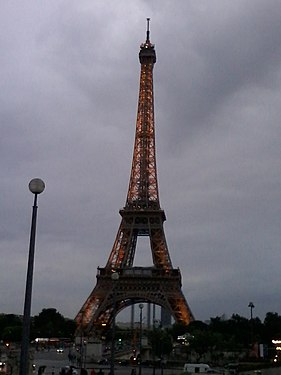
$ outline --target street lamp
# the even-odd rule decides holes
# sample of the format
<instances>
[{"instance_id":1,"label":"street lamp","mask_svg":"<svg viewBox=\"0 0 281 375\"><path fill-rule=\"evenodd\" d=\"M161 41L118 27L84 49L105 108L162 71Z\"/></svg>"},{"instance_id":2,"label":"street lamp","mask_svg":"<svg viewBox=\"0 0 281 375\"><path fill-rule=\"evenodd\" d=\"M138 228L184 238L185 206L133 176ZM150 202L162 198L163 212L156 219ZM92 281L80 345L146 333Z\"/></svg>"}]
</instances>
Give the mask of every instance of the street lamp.
<instances>
[{"instance_id":1,"label":"street lamp","mask_svg":"<svg viewBox=\"0 0 281 375\"><path fill-rule=\"evenodd\" d=\"M158 329L160 325L160 321L154 318L153 321L153 332L155 336L156 329ZM155 348L153 348L153 375L155 375L156 371L155 358ZM155 308L155 305L154 306ZM155 317L155 314L154 315Z\"/></svg>"},{"instance_id":2,"label":"street lamp","mask_svg":"<svg viewBox=\"0 0 281 375\"><path fill-rule=\"evenodd\" d=\"M253 318L253 308L255 307L253 303L254 302L250 302L248 306L250 309L250 315L251 321Z\"/></svg>"},{"instance_id":3,"label":"street lamp","mask_svg":"<svg viewBox=\"0 0 281 375\"><path fill-rule=\"evenodd\" d=\"M114 367L115 355L115 335L116 315L116 284L119 279L119 274L118 272L114 272L111 274L111 278L113 283L113 308L112 327L112 331L111 350L111 356L110 371L110 375L114 375L114 371L115 371Z\"/></svg>"},{"instance_id":4,"label":"street lamp","mask_svg":"<svg viewBox=\"0 0 281 375\"><path fill-rule=\"evenodd\" d=\"M140 312L140 329L139 346L139 375L141 375L142 369L142 358L141 354L142 348L142 313L144 305L143 304L139 304Z\"/></svg>"},{"instance_id":5,"label":"street lamp","mask_svg":"<svg viewBox=\"0 0 281 375\"><path fill-rule=\"evenodd\" d=\"M255 307L253 303L254 302L250 302L248 306L250 309L250 340L252 345L253 343L253 338L254 334L253 336L254 331L253 320L253 308Z\"/></svg>"},{"instance_id":6,"label":"street lamp","mask_svg":"<svg viewBox=\"0 0 281 375\"><path fill-rule=\"evenodd\" d=\"M30 181L29 185L29 189L34 195L34 202L32 212L32 216L30 236L29 252L27 273L26 282L25 296L24 309L23 321L22 338L20 360L20 364L19 375L24 375L28 374L29 345L30 327L31 300L32 294L33 269L34 265L35 238L36 234L37 204L37 199L38 195L44 191L45 187L45 183L39 178L35 178Z\"/></svg>"}]
</instances>

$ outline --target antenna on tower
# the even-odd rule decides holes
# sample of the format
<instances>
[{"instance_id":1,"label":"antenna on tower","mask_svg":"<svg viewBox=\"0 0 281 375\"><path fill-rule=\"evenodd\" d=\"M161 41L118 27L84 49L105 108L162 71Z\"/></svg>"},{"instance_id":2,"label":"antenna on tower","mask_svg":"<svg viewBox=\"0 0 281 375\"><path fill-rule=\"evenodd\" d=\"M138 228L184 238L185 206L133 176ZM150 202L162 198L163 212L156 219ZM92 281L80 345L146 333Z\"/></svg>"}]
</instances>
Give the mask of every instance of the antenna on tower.
<instances>
[{"instance_id":1,"label":"antenna on tower","mask_svg":"<svg viewBox=\"0 0 281 375\"><path fill-rule=\"evenodd\" d=\"M150 18L147 18L147 35L146 42L148 43L150 40L150 33L149 28Z\"/></svg>"}]
</instances>

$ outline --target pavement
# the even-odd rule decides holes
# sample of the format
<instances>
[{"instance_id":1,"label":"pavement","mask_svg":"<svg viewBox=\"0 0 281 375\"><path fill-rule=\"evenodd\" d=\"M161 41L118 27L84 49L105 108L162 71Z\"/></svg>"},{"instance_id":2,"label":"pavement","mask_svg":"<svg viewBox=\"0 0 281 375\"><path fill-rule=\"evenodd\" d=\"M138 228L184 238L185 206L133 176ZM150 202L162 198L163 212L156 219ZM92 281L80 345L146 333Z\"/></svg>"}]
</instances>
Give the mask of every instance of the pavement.
<instances>
[{"instance_id":1,"label":"pavement","mask_svg":"<svg viewBox=\"0 0 281 375\"><path fill-rule=\"evenodd\" d=\"M58 375L62 367L64 367L70 365L69 362L68 358L67 353L63 352L64 353L57 353L55 349L54 351L53 349L48 351L49 350L35 352L34 357L35 370L35 374L37 375L40 366L46 366L44 373L44 375Z\"/></svg>"},{"instance_id":2,"label":"pavement","mask_svg":"<svg viewBox=\"0 0 281 375\"><path fill-rule=\"evenodd\" d=\"M53 349L49 351L46 350L44 351L35 352L34 359L35 368L34 375L38 375L38 371L40 366L46 366L44 373L41 375L59 375L61 368L67 366L71 365L68 358L68 352L58 353ZM93 367L95 371L95 375L100 375L99 369L103 370L102 371L103 375L109 375L110 371L109 366L102 366L95 364L87 364L86 368L89 375L93 375L91 374ZM137 375L139 374L139 368L131 366L121 366L115 365L115 375L131 375L133 369L136 370ZM182 373L182 369L164 369L162 374L159 368L155 370L155 375L178 375ZM148 367L142 367L141 371L141 375L153 375L153 369ZM78 375L80 375L80 369L77 369Z\"/></svg>"}]
</instances>

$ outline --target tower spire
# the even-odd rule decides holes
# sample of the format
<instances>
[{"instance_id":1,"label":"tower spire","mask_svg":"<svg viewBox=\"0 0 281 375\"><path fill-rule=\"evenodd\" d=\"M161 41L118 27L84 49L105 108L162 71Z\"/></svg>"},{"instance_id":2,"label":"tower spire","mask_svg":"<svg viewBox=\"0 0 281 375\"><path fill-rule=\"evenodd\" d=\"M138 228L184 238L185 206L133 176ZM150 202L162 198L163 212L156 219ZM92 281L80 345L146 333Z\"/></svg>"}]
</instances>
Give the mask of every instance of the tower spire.
<instances>
[{"instance_id":1,"label":"tower spire","mask_svg":"<svg viewBox=\"0 0 281 375\"><path fill-rule=\"evenodd\" d=\"M150 18L147 18L147 30L146 35L147 33L146 42L146 43L150 43L150 32L149 28L150 22Z\"/></svg>"}]
</instances>

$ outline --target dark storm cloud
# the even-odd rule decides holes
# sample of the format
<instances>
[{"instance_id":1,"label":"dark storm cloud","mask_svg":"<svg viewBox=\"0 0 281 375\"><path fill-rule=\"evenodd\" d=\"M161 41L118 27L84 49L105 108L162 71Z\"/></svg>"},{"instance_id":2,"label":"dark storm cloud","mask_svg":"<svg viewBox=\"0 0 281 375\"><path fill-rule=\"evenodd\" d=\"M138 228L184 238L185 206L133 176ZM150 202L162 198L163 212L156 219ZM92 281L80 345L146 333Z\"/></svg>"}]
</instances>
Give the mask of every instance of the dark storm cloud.
<instances>
[{"instance_id":1,"label":"dark storm cloud","mask_svg":"<svg viewBox=\"0 0 281 375\"><path fill-rule=\"evenodd\" d=\"M41 177L46 181L46 190L39 198L39 210L33 304L34 314L46 307L54 307L67 316L74 317L95 284L96 267L105 265L111 250L120 220L118 210L124 204L127 191L133 146L140 68L138 60L139 45L145 38L146 17L151 17L151 40L156 46L157 60L154 73L158 173L161 204L167 215L165 230L173 265L181 268L184 292L197 319L236 312L246 316L249 301L253 300L261 317L268 311L280 311L279 295L280 231L280 78L280 3L276 1L178 1L172 3L168 1L104 1L75 1L24 2L20 5L4 4L0 13L1 81L0 108L1 138L0 142L1 178L1 256L0 281L3 312L21 313L22 309L32 197L27 188L30 178ZM136 261L146 265L151 256L145 253L145 245L138 248Z\"/></svg>"},{"instance_id":2,"label":"dark storm cloud","mask_svg":"<svg viewBox=\"0 0 281 375\"><path fill-rule=\"evenodd\" d=\"M167 41L176 45L167 51L171 58L160 63L166 64L164 72L165 78L161 76L163 84L167 84L168 90L163 90L161 82L159 97L168 102L172 95L177 104L170 111L169 121L172 125L173 134L170 138L172 142L186 140L182 136L182 131L188 139L189 136L203 128L213 126L214 117L227 103L249 87L269 89L275 86L275 79L280 67L280 28L279 15L280 3L268 3L264 2L243 2L216 7L216 2L208 7L206 3L201 12L194 14L189 11L188 6L179 10L178 17L181 11L186 13L186 28L185 33L176 33L174 28L168 23L167 28ZM159 48L165 49L167 44ZM173 64L169 63L172 58ZM191 30L189 24L193 25ZM173 22L173 18L169 22Z\"/></svg>"}]
</instances>

